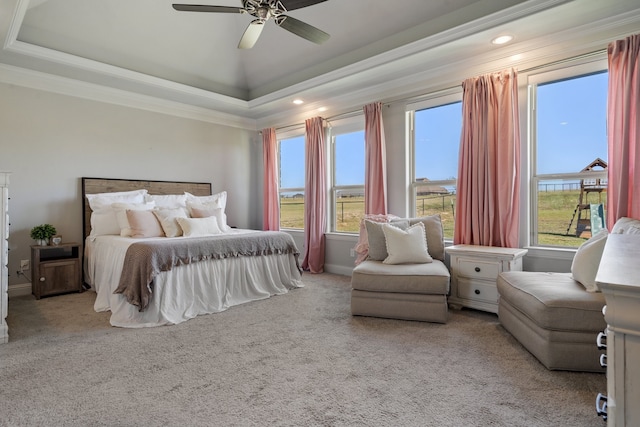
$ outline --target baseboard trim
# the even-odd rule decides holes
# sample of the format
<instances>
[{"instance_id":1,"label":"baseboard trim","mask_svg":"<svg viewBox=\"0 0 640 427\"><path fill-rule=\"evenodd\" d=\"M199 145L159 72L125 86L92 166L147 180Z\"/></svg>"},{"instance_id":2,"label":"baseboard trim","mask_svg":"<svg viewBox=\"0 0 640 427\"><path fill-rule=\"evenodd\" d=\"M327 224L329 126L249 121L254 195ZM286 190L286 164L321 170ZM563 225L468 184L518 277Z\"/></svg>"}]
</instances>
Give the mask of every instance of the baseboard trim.
<instances>
[{"instance_id":1,"label":"baseboard trim","mask_svg":"<svg viewBox=\"0 0 640 427\"><path fill-rule=\"evenodd\" d=\"M10 285L8 288L8 295L9 299L13 297L23 296L32 294L32 288L31 283L27 282L27 283L18 284L14 285Z\"/></svg>"},{"instance_id":2,"label":"baseboard trim","mask_svg":"<svg viewBox=\"0 0 640 427\"><path fill-rule=\"evenodd\" d=\"M352 274L353 268L340 265L325 264L324 267L324 271L328 273L336 274L340 275L351 276Z\"/></svg>"}]
</instances>

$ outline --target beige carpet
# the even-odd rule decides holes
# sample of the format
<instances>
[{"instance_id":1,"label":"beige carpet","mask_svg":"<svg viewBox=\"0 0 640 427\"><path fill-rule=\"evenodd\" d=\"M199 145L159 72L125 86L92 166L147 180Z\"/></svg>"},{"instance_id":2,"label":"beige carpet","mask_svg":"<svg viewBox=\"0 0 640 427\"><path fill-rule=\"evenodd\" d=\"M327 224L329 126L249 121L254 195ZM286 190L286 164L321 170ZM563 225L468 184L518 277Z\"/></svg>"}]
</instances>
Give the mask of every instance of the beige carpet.
<instances>
[{"instance_id":1,"label":"beige carpet","mask_svg":"<svg viewBox=\"0 0 640 427\"><path fill-rule=\"evenodd\" d=\"M305 274L306 287L282 296L234 307L223 313L198 317L179 325L137 330L109 327L108 313L94 313L92 291L37 300L31 297L13 298L9 303L10 343L0 346L0 426L10 426L480 426L605 426L595 413L595 394L606 391L606 377L602 374L547 371L499 325L496 315L469 310L452 311L449 323L445 325L350 316L349 277Z\"/></svg>"}]
</instances>

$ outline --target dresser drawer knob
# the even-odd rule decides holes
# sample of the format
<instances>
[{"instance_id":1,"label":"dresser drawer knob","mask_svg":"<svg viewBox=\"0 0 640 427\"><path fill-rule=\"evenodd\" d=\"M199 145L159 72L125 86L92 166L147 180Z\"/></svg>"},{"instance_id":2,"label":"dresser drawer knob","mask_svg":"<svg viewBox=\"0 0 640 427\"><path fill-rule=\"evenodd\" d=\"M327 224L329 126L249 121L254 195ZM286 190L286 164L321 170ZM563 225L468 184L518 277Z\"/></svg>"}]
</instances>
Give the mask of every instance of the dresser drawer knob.
<instances>
[{"instance_id":1,"label":"dresser drawer knob","mask_svg":"<svg viewBox=\"0 0 640 427\"><path fill-rule=\"evenodd\" d=\"M477 289L474 291L476 295L478 295L482 292L478 289Z\"/></svg>"},{"instance_id":2,"label":"dresser drawer knob","mask_svg":"<svg viewBox=\"0 0 640 427\"><path fill-rule=\"evenodd\" d=\"M603 393L598 393L596 400L596 409L597 415L603 417L606 421L607 417L607 396L602 394Z\"/></svg>"},{"instance_id":3,"label":"dresser drawer knob","mask_svg":"<svg viewBox=\"0 0 640 427\"><path fill-rule=\"evenodd\" d=\"M600 332L597 337L596 344L597 342L597 347L599 350L603 350L607 348L606 342L606 338L607 336L604 332Z\"/></svg>"},{"instance_id":4,"label":"dresser drawer knob","mask_svg":"<svg viewBox=\"0 0 640 427\"><path fill-rule=\"evenodd\" d=\"M475 271L478 272L482 271L481 270L481 268L479 267L475 267Z\"/></svg>"},{"instance_id":5,"label":"dresser drawer knob","mask_svg":"<svg viewBox=\"0 0 640 427\"><path fill-rule=\"evenodd\" d=\"M46 280L45 277L40 277L39 281L40 280L42 282L44 282Z\"/></svg>"}]
</instances>

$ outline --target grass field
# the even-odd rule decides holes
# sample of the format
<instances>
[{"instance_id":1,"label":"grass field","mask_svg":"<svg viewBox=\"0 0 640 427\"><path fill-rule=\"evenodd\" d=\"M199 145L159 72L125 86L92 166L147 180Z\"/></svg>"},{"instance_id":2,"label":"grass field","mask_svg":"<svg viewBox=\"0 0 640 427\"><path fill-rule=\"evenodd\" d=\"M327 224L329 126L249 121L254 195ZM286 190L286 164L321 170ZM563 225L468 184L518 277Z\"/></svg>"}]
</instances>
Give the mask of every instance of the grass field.
<instances>
[{"instance_id":1,"label":"grass field","mask_svg":"<svg viewBox=\"0 0 640 427\"><path fill-rule=\"evenodd\" d=\"M538 212L538 244L545 246L577 247L589 237L586 232L580 237L576 237L577 216L574 220L568 232L567 231L579 198L579 190L571 191L552 191L539 193ZM455 195L447 195L419 196L416 201L416 216L440 214L446 239L453 239ZM346 197L337 199L336 220L336 231L359 233L360 219L364 214L364 201L362 197ZM281 228L303 228L304 208L304 200L300 198L281 198ZM607 199L603 193L602 199Z\"/></svg>"}]
</instances>

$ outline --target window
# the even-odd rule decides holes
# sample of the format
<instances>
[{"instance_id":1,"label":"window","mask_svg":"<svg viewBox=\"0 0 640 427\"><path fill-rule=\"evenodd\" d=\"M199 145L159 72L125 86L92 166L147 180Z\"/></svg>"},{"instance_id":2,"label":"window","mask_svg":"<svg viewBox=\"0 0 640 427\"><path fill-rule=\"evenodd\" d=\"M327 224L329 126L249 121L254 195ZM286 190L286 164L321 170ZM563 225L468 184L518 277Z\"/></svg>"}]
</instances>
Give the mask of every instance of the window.
<instances>
[{"instance_id":1,"label":"window","mask_svg":"<svg viewBox=\"0 0 640 427\"><path fill-rule=\"evenodd\" d=\"M364 199L365 153L364 130L338 134L332 137L333 159L333 189L332 193L333 219L333 232L359 233L361 219L365 214Z\"/></svg>"},{"instance_id":2,"label":"window","mask_svg":"<svg viewBox=\"0 0 640 427\"><path fill-rule=\"evenodd\" d=\"M304 200L305 178L305 136L298 136L291 138L279 140L279 183L280 205L280 227L288 229L304 229Z\"/></svg>"},{"instance_id":3,"label":"window","mask_svg":"<svg viewBox=\"0 0 640 427\"><path fill-rule=\"evenodd\" d=\"M532 157L532 205L531 244L542 246L576 247L591 236L592 227L596 229L604 225L604 216L606 212L607 169L607 149L606 118L608 74L599 62L530 77L532 147L534 151ZM593 71L595 65L601 70Z\"/></svg>"},{"instance_id":4,"label":"window","mask_svg":"<svg viewBox=\"0 0 640 427\"><path fill-rule=\"evenodd\" d=\"M458 170L458 157L462 120L462 105L460 101L461 94L457 93L449 96L434 99L427 103L428 107L409 112L409 120L411 125L413 142L413 173L412 192L413 212L415 216L422 216L438 214L442 217L445 239L453 239L455 207L456 182Z\"/></svg>"}]
</instances>

